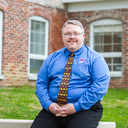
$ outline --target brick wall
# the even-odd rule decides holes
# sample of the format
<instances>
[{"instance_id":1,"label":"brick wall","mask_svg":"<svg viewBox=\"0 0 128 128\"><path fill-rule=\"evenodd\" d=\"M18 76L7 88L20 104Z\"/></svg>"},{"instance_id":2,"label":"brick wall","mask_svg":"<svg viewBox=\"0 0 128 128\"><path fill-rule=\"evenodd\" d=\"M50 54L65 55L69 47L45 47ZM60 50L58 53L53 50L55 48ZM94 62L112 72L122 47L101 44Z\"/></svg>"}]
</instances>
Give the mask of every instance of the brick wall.
<instances>
[{"instance_id":1,"label":"brick wall","mask_svg":"<svg viewBox=\"0 0 128 128\"><path fill-rule=\"evenodd\" d=\"M114 87L118 88L123 87L128 87L128 9L103 10L99 11L84 12L68 13L64 10L55 8L49 6L45 6L34 3L27 1L29 2L22 0L0 0L0 10L2 10L4 15L3 24L3 35L2 66L2 74L3 74L5 78L4 80L0 80L0 86L22 85L35 85L35 81L31 81L27 79L28 73L28 48L29 26L29 17L36 15L37 16L41 16L49 20L49 46L48 50L49 54L63 47L63 44L61 36L61 29L64 23L67 19L73 19L80 20L84 26L85 30L85 44L89 46L90 38L90 23L96 20L107 18L118 19L123 21L123 32L122 51L122 55L123 73L122 78L111 78L110 85L110 87Z\"/></svg>"},{"instance_id":2,"label":"brick wall","mask_svg":"<svg viewBox=\"0 0 128 128\"><path fill-rule=\"evenodd\" d=\"M4 15L3 20L3 37L2 64L2 74L3 74L5 78L4 80L0 80L0 86L22 85L35 85L35 81L29 81L27 77L28 69L28 47L29 27L29 17L32 16L36 15L37 16L41 16L49 20L50 25L49 28L49 54L63 47L63 43L61 40L61 29L63 24L66 20L67 19L67 15L65 11L60 9L56 9L51 7L41 5L30 2L27 2L23 0L0 0L0 10L2 10Z\"/></svg>"},{"instance_id":3,"label":"brick wall","mask_svg":"<svg viewBox=\"0 0 128 128\"><path fill-rule=\"evenodd\" d=\"M73 19L80 20L84 26L85 32L85 44L89 46L90 38L90 23L96 20L108 18L114 19L118 19L122 21L123 23L123 31L122 35L123 33L122 48L122 67L123 65L122 77L120 78L111 78L110 83L110 87L113 88L122 88L120 87L128 88L128 9L115 9L113 10L102 10L98 11L84 12L70 13L69 15L70 19Z\"/></svg>"}]
</instances>

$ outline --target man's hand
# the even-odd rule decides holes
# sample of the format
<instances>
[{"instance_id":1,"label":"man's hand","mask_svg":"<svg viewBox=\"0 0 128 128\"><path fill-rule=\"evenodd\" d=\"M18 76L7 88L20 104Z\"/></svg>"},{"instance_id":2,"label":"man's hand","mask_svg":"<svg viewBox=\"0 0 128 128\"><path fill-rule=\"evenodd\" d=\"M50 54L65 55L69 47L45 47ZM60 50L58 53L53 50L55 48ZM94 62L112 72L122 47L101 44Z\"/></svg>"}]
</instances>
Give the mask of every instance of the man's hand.
<instances>
[{"instance_id":1,"label":"man's hand","mask_svg":"<svg viewBox=\"0 0 128 128\"><path fill-rule=\"evenodd\" d=\"M72 103L68 103L70 104L67 104L63 106L62 105L59 109L58 107L57 114L55 114L55 116L59 116L64 117L68 115L70 115L76 113L75 109Z\"/></svg>"},{"instance_id":2,"label":"man's hand","mask_svg":"<svg viewBox=\"0 0 128 128\"><path fill-rule=\"evenodd\" d=\"M49 107L49 111L54 114L56 115L54 116L64 117L68 115L76 113L75 109L72 103L67 104L63 106L60 106L56 103L52 103Z\"/></svg>"},{"instance_id":3,"label":"man's hand","mask_svg":"<svg viewBox=\"0 0 128 128\"><path fill-rule=\"evenodd\" d=\"M60 109L60 107L57 103L53 103L48 107L50 108L48 108L50 112L56 115L58 113L58 109Z\"/></svg>"}]
</instances>

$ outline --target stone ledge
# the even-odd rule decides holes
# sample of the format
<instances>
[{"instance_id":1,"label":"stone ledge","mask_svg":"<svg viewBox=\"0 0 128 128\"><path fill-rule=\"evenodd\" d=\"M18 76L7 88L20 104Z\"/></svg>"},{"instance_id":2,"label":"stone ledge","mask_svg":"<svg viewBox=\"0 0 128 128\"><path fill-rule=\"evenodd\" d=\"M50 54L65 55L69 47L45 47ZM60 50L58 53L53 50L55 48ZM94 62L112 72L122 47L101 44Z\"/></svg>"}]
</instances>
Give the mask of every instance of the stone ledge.
<instances>
[{"instance_id":1,"label":"stone ledge","mask_svg":"<svg viewBox=\"0 0 128 128\"><path fill-rule=\"evenodd\" d=\"M97 128L116 128L116 123L114 122L99 122L99 124Z\"/></svg>"},{"instance_id":2,"label":"stone ledge","mask_svg":"<svg viewBox=\"0 0 128 128\"><path fill-rule=\"evenodd\" d=\"M11 119L0 119L0 128L30 128L31 124L32 124L33 120L25 120ZM99 122L99 126L96 128L116 128L116 123L114 122Z\"/></svg>"}]
</instances>

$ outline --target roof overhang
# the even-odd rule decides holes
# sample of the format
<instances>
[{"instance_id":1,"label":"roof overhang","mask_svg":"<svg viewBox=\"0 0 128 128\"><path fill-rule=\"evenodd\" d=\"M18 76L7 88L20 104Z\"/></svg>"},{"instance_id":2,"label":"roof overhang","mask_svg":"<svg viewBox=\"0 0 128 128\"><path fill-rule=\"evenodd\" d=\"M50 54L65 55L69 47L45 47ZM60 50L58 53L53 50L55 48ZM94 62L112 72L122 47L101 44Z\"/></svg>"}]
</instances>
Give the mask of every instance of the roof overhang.
<instances>
[{"instance_id":1,"label":"roof overhang","mask_svg":"<svg viewBox=\"0 0 128 128\"><path fill-rule=\"evenodd\" d=\"M70 3L83 2L87 2L100 1L108 1L106 0L62 0L62 3Z\"/></svg>"},{"instance_id":2,"label":"roof overhang","mask_svg":"<svg viewBox=\"0 0 128 128\"><path fill-rule=\"evenodd\" d=\"M67 4L67 11L70 12L78 12L87 11L106 10L115 9L119 9L128 8L128 0L62 0L62 3Z\"/></svg>"}]
</instances>

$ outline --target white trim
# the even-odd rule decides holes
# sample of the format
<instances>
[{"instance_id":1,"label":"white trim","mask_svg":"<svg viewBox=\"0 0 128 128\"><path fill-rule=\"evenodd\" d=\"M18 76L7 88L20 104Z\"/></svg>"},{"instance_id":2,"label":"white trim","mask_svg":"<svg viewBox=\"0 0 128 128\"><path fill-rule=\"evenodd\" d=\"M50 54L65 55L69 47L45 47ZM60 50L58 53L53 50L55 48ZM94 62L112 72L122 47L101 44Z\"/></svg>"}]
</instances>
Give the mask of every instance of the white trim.
<instances>
[{"instance_id":1,"label":"white trim","mask_svg":"<svg viewBox=\"0 0 128 128\"><path fill-rule=\"evenodd\" d=\"M0 75L0 80L4 79L4 76L2 75Z\"/></svg>"},{"instance_id":2,"label":"white trim","mask_svg":"<svg viewBox=\"0 0 128 128\"><path fill-rule=\"evenodd\" d=\"M113 77L122 77L122 72L110 72L110 76Z\"/></svg>"},{"instance_id":3,"label":"white trim","mask_svg":"<svg viewBox=\"0 0 128 128\"><path fill-rule=\"evenodd\" d=\"M29 42L28 57L28 79L31 80L36 80L37 78L37 74L34 74L30 73L30 59L43 60L45 60L47 58L48 54L48 41L49 27L49 21L46 19L42 17L38 16L32 16L31 18L30 16L29 23ZM38 21L45 22L45 34L46 32L45 37L45 54L44 55L30 54L30 39L31 25L31 20L32 20Z\"/></svg>"},{"instance_id":4,"label":"white trim","mask_svg":"<svg viewBox=\"0 0 128 128\"><path fill-rule=\"evenodd\" d=\"M122 21L114 19L100 19L102 20L95 21L90 24L95 25L100 25L98 24L103 25L111 25L122 24Z\"/></svg>"},{"instance_id":5,"label":"white trim","mask_svg":"<svg viewBox=\"0 0 128 128\"><path fill-rule=\"evenodd\" d=\"M103 25L115 25L122 24L122 21L113 19L100 19L102 20L95 21L90 24L90 46L93 50L94 49L94 45L93 44L94 40L93 35L93 30L94 26ZM122 57L122 52L112 52L114 53L110 52L106 52L108 53L102 52L104 53L100 53L103 57L107 58L108 57ZM113 77L122 77L122 71L117 71L113 72L115 71L110 71L110 76Z\"/></svg>"},{"instance_id":6,"label":"white trim","mask_svg":"<svg viewBox=\"0 0 128 128\"><path fill-rule=\"evenodd\" d=\"M108 57L121 57L122 55L122 53L121 52L117 52L111 53L112 52L105 53L107 52L101 53L99 52L101 55L107 58Z\"/></svg>"},{"instance_id":7,"label":"white trim","mask_svg":"<svg viewBox=\"0 0 128 128\"><path fill-rule=\"evenodd\" d=\"M29 74L28 77L29 80L37 80L37 75L33 74Z\"/></svg>"},{"instance_id":8,"label":"white trim","mask_svg":"<svg viewBox=\"0 0 128 128\"><path fill-rule=\"evenodd\" d=\"M3 13L0 9L0 79L4 79L4 76L1 74L2 70L2 44L3 30Z\"/></svg>"},{"instance_id":9,"label":"white trim","mask_svg":"<svg viewBox=\"0 0 128 128\"><path fill-rule=\"evenodd\" d=\"M62 3L71 3L80 2L84 2L97 1L106 1L104 0L62 0Z\"/></svg>"},{"instance_id":10,"label":"white trim","mask_svg":"<svg viewBox=\"0 0 128 128\"><path fill-rule=\"evenodd\" d=\"M32 58L39 60L41 59L42 60L46 59L47 56L46 55L42 55L30 54L29 57Z\"/></svg>"},{"instance_id":11,"label":"white trim","mask_svg":"<svg viewBox=\"0 0 128 128\"><path fill-rule=\"evenodd\" d=\"M90 0L91 1L87 0L89 1L80 0L79 3L77 0L77 2L74 0L75 1L71 0L69 1L71 2L64 2L67 3L67 8L68 12L75 12L90 11L102 10L117 9L128 8L128 0L92 0L94 1Z\"/></svg>"}]
</instances>

